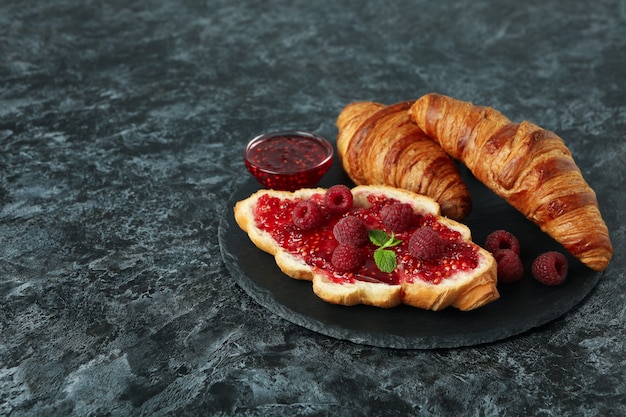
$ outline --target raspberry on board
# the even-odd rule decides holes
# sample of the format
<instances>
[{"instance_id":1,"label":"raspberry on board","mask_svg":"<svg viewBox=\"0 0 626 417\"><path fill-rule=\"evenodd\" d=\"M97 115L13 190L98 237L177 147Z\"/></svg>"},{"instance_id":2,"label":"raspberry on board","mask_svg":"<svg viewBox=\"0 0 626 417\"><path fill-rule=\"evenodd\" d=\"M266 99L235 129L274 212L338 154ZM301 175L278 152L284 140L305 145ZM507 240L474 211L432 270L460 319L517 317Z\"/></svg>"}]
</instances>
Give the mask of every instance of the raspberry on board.
<instances>
[{"instance_id":1,"label":"raspberry on board","mask_svg":"<svg viewBox=\"0 0 626 417\"><path fill-rule=\"evenodd\" d=\"M339 270L347 272L354 271L360 267L363 263L363 257L360 249L354 246L340 244L334 249L331 259L333 266Z\"/></svg>"},{"instance_id":2,"label":"raspberry on board","mask_svg":"<svg viewBox=\"0 0 626 417\"><path fill-rule=\"evenodd\" d=\"M487 236L485 245L485 249L495 255L498 251L504 249L508 249L512 250L519 256L521 251L519 242L517 238L511 233L505 230L495 230Z\"/></svg>"},{"instance_id":3,"label":"raspberry on board","mask_svg":"<svg viewBox=\"0 0 626 417\"><path fill-rule=\"evenodd\" d=\"M445 246L443 240L435 230L426 226L424 226L419 228L414 232L409 241L409 252L416 258L422 260L426 260L435 258L444 252Z\"/></svg>"},{"instance_id":4,"label":"raspberry on board","mask_svg":"<svg viewBox=\"0 0 626 417\"><path fill-rule=\"evenodd\" d=\"M347 186L340 184L329 187L324 196L324 205L329 212L337 214L347 213L353 205L353 196L351 190Z\"/></svg>"},{"instance_id":5,"label":"raspberry on board","mask_svg":"<svg viewBox=\"0 0 626 417\"><path fill-rule=\"evenodd\" d=\"M497 263L497 278L499 282L508 283L512 283L521 280L524 274L524 269L523 264L518 254L512 249L500 249L494 256Z\"/></svg>"},{"instance_id":6,"label":"raspberry on board","mask_svg":"<svg viewBox=\"0 0 626 417\"><path fill-rule=\"evenodd\" d=\"M318 204L311 200L304 200L296 205L292 213L292 219L294 224L299 228L303 230L311 230L320 226L324 220L324 216L322 210Z\"/></svg>"},{"instance_id":7,"label":"raspberry on board","mask_svg":"<svg viewBox=\"0 0 626 417\"><path fill-rule=\"evenodd\" d=\"M566 257L562 253L555 251L549 251L538 256L534 261L531 267L531 271L534 278L538 281L549 286L554 286L562 284L566 279L568 271L568 262Z\"/></svg>"},{"instance_id":8,"label":"raspberry on board","mask_svg":"<svg viewBox=\"0 0 626 417\"><path fill-rule=\"evenodd\" d=\"M395 203L381 208L381 222L390 230L397 233L404 232L412 226L414 218L414 212L412 206L406 203Z\"/></svg>"},{"instance_id":9,"label":"raspberry on board","mask_svg":"<svg viewBox=\"0 0 626 417\"><path fill-rule=\"evenodd\" d=\"M333 233L338 242L343 245L348 245L358 247L362 246L369 242L368 230L364 222L360 219L354 216L346 216L337 222L333 229Z\"/></svg>"}]
</instances>

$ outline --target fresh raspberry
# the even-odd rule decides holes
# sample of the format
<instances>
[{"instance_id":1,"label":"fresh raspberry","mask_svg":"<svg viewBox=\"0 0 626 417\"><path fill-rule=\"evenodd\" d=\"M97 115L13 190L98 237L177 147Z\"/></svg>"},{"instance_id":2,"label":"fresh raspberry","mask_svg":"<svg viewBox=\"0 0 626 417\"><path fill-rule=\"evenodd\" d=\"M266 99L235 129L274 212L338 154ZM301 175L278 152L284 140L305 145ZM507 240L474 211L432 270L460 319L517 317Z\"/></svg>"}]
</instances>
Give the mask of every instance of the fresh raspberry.
<instances>
[{"instance_id":1,"label":"fresh raspberry","mask_svg":"<svg viewBox=\"0 0 626 417\"><path fill-rule=\"evenodd\" d=\"M354 246L339 244L332 253L331 261L334 267L341 271L354 271L362 265L363 259L360 249Z\"/></svg>"},{"instance_id":2,"label":"fresh raspberry","mask_svg":"<svg viewBox=\"0 0 626 417\"><path fill-rule=\"evenodd\" d=\"M520 253L520 245L518 239L511 233L505 230L496 230L487 236L485 245L485 249L495 255L498 251L504 249L508 249L513 250L519 257Z\"/></svg>"},{"instance_id":3,"label":"fresh raspberry","mask_svg":"<svg viewBox=\"0 0 626 417\"><path fill-rule=\"evenodd\" d=\"M509 283L520 281L524 274L524 268L521 260L518 254L512 249L499 249L494 256L497 263L497 278L499 282Z\"/></svg>"},{"instance_id":4,"label":"fresh raspberry","mask_svg":"<svg viewBox=\"0 0 626 417\"><path fill-rule=\"evenodd\" d=\"M436 231L429 227L424 226L417 229L411 237L409 241L408 248L412 256L421 260L426 260L435 258L441 254L444 251L445 247L443 240Z\"/></svg>"},{"instance_id":5,"label":"fresh raspberry","mask_svg":"<svg viewBox=\"0 0 626 417\"><path fill-rule=\"evenodd\" d=\"M406 231L408 229L412 226L414 216L414 212L412 206L406 203L396 203L386 206L381 209L381 222L390 230L397 233Z\"/></svg>"},{"instance_id":6,"label":"fresh raspberry","mask_svg":"<svg viewBox=\"0 0 626 417\"><path fill-rule=\"evenodd\" d=\"M303 230L310 230L321 226L324 220L323 212L318 204L311 200L305 200L297 204L292 213L292 219L294 224L299 228Z\"/></svg>"},{"instance_id":7,"label":"fresh raspberry","mask_svg":"<svg viewBox=\"0 0 626 417\"><path fill-rule=\"evenodd\" d=\"M333 229L333 233L335 237L340 244L358 247L365 245L369 241L368 230L366 226L362 220L353 216L346 216L337 222Z\"/></svg>"},{"instance_id":8,"label":"fresh raspberry","mask_svg":"<svg viewBox=\"0 0 626 417\"><path fill-rule=\"evenodd\" d=\"M533 263L531 267L531 271L534 278L545 285L553 286L562 284L566 279L568 271L568 262L566 257L562 253L555 251L549 251L538 256Z\"/></svg>"},{"instance_id":9,"label":"fresh raspberry","mask_svg":"<svg viewBox=\"0 0 626 417\"><path fill-rule=\"evenodd\" d=\"M324 205L330 213L341 214L349 211L353 204L353 196L350 189L344 185L339 184L330 187L326 192L324 198Z\"/></svg>"}]
</instances>

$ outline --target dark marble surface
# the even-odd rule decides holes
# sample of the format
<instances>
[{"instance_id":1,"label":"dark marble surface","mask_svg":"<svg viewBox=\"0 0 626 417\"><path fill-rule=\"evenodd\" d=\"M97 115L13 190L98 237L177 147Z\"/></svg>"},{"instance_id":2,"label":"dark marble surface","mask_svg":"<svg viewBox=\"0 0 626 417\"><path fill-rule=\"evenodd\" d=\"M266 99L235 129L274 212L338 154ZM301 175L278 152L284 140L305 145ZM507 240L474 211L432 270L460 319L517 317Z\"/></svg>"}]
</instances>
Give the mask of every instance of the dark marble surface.
<instances>
[{"instance_id":1,"label":"dark marble surface","mask_svg":"<svg viewBox=\"0 0 626 417\"><path fill-rule=\"evenodd\" d=\"M126 1L30 0L0 3L0 416L244 415L617 416L626 415L626 328L624 193L626 154L626 3L620 0L427 2L423 1ZM334 119L345 104L362 98L388 103L417 97L432 90L498 108L514 120L529 119L562 135L586 177L596 191L616 249L615 257L594 291L577 308L549 324L510 339L477 347L431 350L396 350L372 347L329 338L290 323L260 307L233 282L220 256L217 229L228 199L246 176L240 152L249 138L267 130L297 128L335 137Z\"/></svg>"}]
</instances>

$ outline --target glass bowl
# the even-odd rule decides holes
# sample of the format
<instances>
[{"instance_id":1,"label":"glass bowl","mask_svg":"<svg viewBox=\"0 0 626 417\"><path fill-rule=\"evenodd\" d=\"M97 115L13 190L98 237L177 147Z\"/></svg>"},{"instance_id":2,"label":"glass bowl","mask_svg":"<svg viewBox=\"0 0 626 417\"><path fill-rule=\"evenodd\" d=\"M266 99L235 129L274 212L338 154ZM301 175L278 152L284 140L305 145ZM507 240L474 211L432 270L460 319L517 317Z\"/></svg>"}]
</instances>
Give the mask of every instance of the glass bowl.
<instances>
[{"instance_id":1,"label":"glass bowl","mask_svg":"<svg viewBox=\"0 0 626 417\"><path fill-rule=\"evenodd\" d=\"M246 167L263 187L276 190L293 191L302 188L311 188L316 186L332 165L334 152L332 144L326 139L314 133L302 131L279 131L262 134L254 138L249 142L244 151L244 159Z\"/></svg>"}]
</instances>

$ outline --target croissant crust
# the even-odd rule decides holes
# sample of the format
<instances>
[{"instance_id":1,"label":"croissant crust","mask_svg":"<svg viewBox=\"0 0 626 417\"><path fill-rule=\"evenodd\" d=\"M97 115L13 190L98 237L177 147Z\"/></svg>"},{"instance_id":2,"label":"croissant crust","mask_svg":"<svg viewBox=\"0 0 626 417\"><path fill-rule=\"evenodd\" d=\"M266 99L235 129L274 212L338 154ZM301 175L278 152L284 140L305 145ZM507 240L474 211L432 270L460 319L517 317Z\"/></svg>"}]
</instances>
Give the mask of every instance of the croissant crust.
<instances>
[{"instance_id":1,"label":"croissant crust","mask_svg":"<svg viewBox=\"0 0 626 417\"><path fill-rule=\"evenodd\" d=\"M338 153L344 169L356 185L385 185L405 189L431 197L440 204L442 214L456 220L463 220L471 210L471 198L466 185L461 177L455 162L411 120L407 111L415 101L407 101L388 106L373 102L357 102L347 105L338 116L337 125L339 131L337 141Z\"/></svg>"},{"instance_id":2,"label":"croissant crust","mask_svg":"<svg viewBox=\"0 0 626 417\"><path fill-rule=\"evenodd\" d=\"M409 111L410 116L424 132L440 144L449 155L465 164L475 177L508 202L561 244L584 264L596 271L605 270L612 256L613 250L607 227L601 215L595 192L584 179L569 150L561 138L554 133L529 122L513 123L505 116L491 107L478 106L443 95L431 93L422 97L413 104Z\"/></svg>"}]
</instances>

